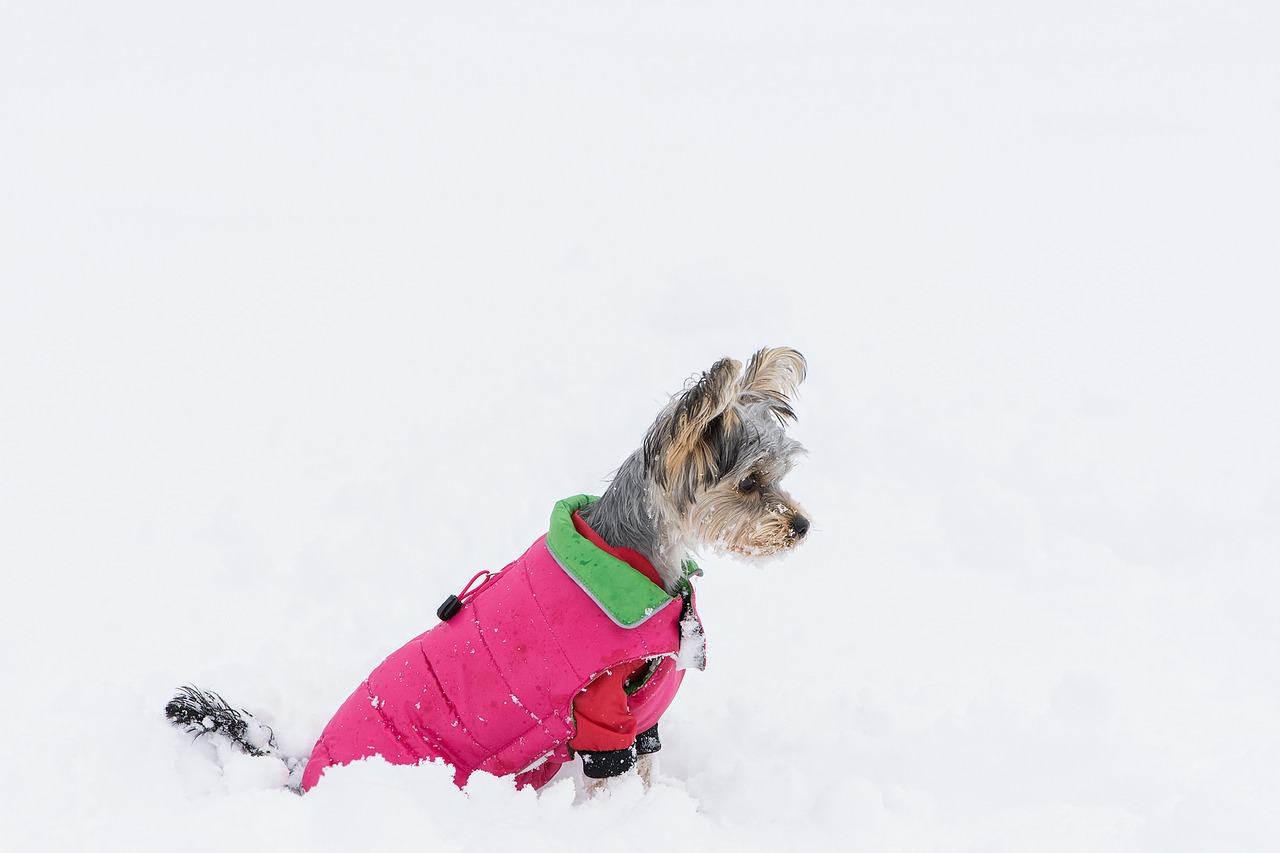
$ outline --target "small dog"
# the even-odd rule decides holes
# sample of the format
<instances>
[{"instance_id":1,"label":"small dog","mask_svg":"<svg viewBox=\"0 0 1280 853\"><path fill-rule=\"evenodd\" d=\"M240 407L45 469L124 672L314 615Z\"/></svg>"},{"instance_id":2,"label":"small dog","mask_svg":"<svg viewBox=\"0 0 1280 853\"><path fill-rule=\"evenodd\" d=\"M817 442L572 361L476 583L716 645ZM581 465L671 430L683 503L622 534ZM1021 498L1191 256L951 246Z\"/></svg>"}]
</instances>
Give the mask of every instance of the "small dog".
<instances>
[{"instance_id":1,"label":"small dog","mask_svg":"<svg viewBox=\"0 0 1280 853\"><path fill-rule=\"evenodd\" d=\"M780 484L804 450L784 430L795 415L791 401L806 372L805 358L791 348L758 350L744 369L737 360L722 358L665 408L599 499L580 496L556 503L549 528L521 557L497 573L481 572L437 611L442 622L389 656L349 698L326 727L307 763L280 754L270 730L212 693L185 687L165 708L171 721L196 735L220 734L251 755L276 756L291 769L291 788L308 791L328 768L375 755L400 765L438 758L452 767L460 787L475 770L514 777L517 785L542 786L578 753L591 790L634 767L648 785L654 755L661 747L657 722L675 695L685 670L705 666L702 628L695 605L691 578L702 573L686 555L708 550L757 559L787 552L805 540L811 520Z\"/></svg>"}]
</instances>

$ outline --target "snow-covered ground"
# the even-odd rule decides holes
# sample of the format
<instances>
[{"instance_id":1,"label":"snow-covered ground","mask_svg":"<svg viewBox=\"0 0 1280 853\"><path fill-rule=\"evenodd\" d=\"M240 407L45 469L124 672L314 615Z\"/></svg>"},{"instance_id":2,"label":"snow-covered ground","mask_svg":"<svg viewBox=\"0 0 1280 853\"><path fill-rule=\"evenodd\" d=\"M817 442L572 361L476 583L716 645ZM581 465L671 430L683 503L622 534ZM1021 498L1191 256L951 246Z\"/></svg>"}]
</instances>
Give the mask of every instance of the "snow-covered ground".
<instances>
[{"instance_id":1,"label":"snow-covered ground","mask_svg":"<svg viewBox=\"0 0 1280 853\"><path fill-rule=\"evenodd\" d=\"M1273 3L233 3L7 3L0 12L0 845L7 850L463 850L1272 851L1280 849L1280 342L1279 12ZM164 723L162 704L188 680L260 713L287 749L303 754L339 703L383 656L434 621L434 607L477 569L502 566L542 530L555 499L601 488L671 392L723 354L742 358L764 344L796 346L811 362L794 433L811 451L789 482L817 523L803 550L763 568L709 556L699 598L709 637L709 669L690 678L665 722L659 783L584 802L570 777L536 795L486 777L459 793L440 767L349 766L301 799L280 789L278 766L197 744Z\"/></svg>"}]
</instances>

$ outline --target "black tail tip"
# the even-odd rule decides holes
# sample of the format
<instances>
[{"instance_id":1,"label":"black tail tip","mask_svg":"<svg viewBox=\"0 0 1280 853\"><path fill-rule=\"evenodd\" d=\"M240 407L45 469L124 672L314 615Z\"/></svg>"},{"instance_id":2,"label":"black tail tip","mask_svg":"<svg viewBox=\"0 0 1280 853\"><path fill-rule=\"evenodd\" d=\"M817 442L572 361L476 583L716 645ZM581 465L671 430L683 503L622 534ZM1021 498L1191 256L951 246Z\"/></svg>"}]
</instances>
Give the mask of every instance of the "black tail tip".
<instances>
[{"instance_id":1,"label":"black tail tip","mask_svg":"<svg viewBox=\"0 0 1280 853\"><path fill-rule=\"evenodd\" d=\"M216 693L200 690L190 685L179 688L177 693L165 706L166 717L175 725L182 727L197 727L204 731L212 730L217 719L223 717L239 718L235 711Z\"/></svg>"},{"instance_id":2,"label":"black tail tip","mask_svg":"<svg viewBox=\"0 0 1280 853\"><path fill-rule=\"evenodd\" d=\"M254 721L256 739L248 737L251 717L246 711L236 711L217 693L206 691L188 685L178 689L178 693L165 705L166 717L176 726L197 737L212 733L225 735L243 751L254 756L266 755L274 745L274 738L270 728Z\"/></svg>"}]
</instances>

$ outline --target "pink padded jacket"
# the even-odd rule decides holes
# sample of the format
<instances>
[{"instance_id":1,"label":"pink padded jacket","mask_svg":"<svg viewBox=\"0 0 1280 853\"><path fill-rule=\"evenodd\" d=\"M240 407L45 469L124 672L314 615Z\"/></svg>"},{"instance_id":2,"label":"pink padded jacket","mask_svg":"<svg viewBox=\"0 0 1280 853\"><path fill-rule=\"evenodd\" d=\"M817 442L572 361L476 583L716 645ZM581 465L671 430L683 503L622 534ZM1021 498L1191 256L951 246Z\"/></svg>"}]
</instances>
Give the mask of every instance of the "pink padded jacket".
<instances>
[{"instance_id":1,"label":"pink padded jacket","mask_svg":"<svg viewBox=\"0 0 1280 853\"><path fill-rule=\"evenodd\" d=\"M590 543L574 529L571 515L594 499L581 495L556 504L548 534L538 539L523 555L464 597L461 610L391 654L343 704L321 734L303 776L302 788L309 791L328 767L378 755L395 765L439 758L453 767L459 787L477 770L516 777L517 785L544 785L570 756L567 743L575 734L572 707L574 697L604 671L631 661L651 659L650 676L628 699L639 732L654 726L673 698L684 674L674 662L680 645L682 611L696 619L688 576L697 570L688 563L682 595L671 596L628 565Z\"/></svg>"}]
</instances>

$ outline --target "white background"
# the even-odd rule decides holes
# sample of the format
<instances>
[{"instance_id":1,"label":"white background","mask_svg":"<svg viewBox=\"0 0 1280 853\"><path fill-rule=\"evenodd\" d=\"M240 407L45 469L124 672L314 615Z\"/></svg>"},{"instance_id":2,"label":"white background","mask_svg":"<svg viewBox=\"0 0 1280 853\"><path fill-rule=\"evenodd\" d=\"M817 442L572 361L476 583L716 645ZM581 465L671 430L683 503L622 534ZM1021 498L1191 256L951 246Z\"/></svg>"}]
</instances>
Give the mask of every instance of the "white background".
<instances>
[{"instance_id":1,"label":"white background","mask_svg":"<svg viewBox=\"0 0 1280 853\"><path fill-rule=\"evenodd\" d=\"M673 849L935 851L1258 851L1280 849L1279 399L1280 209L1280 14L1266 2L896 3L58 3L5 4L0 14L0 836L9 850ZM789 484L816 520L809 544L763 569L707 555L699 599L709 636L709 670L691 676L666 721L658 785L627 784L586 803L570 777L535 795L487 778L458 793L440 768L346 767L303 799L279 790L278 767L199 744L164 724L161 706L188 680L260 713L287 749L305 754L332 711L383 656L433 623L436 604L479 569L501 567L542 531L555 499L601 489L669 395L723 354L743 358L762 345L794 345L811 361L794 433L811 451Z\"/></svg>"}]
</instances>

